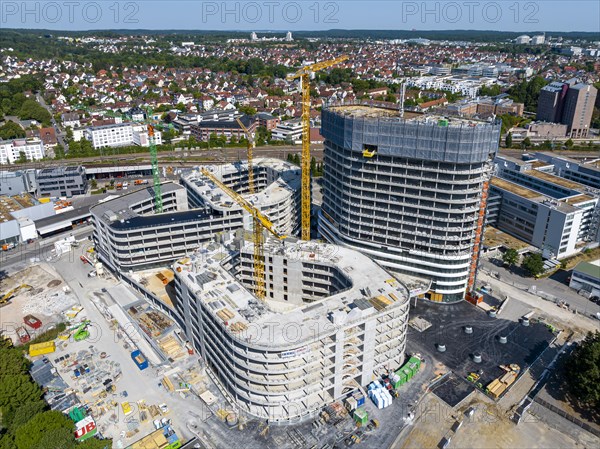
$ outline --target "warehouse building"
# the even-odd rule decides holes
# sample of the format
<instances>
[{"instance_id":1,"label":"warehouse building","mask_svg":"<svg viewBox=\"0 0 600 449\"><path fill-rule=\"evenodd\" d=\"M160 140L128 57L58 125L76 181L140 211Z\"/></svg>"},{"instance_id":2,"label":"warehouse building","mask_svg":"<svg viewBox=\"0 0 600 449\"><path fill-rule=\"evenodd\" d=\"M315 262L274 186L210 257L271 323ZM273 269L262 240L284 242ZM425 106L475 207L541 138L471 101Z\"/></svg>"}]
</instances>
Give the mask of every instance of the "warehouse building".
<instances>
[{"instance_id":1,"label":"warehouse building","mask_svg":"<svg viewBox=\"0 0 600 449\"><path fill-rule=\"evenodd\" d=\"M224 192L195 169L181 176L183 186L170 182L162 184L163 213L155 215L154 189L150 186L94 206L90 210L94 227L94 238L98 255L115 273L166 265L192 251L201 243L210 241L219 233L238 230L251 223L251 216L239 206ZM298 167L275 159L257 160L255 171L256 195L247 195L248 166L242 163L207 167L223 183L242 194L271 219L281 232L291 235L297 232L299 225L299 203L300 171Z\"/></svg>"},{"instance_id":2,"label":"warehouse building","mask_svg":"<svg viewBox=\"0 0 600 449\"><path fill-rule=\"evenodd\" d=\"M408 290L375 262L359 252L346 248L312 242L266 240L265 249L265 274L267 299L262 301L253 296L253 247L227 237L223 242L204 245L195 253L176 262L173 267L179 314L185 318L184 328L189 340L203 358L221 391L234 406L253 416L274 423L286 423L314 416L325 406L370 383L374 377L400 367L404 360L409 306Z\"/></svg>"},{"instance_id":3,"label":"warehouse building","mask_svg":"<svg viewBox=\"0 0 600 449\"><path fill-rule=\"evenodd\" d=\"M323 202L319 217L319 232L328 241L363 251L391 271L431 279L432 285L426 297L436 301L452 302L462 300L469 283L473 281L479 253L483 219L485 190L493 169L492 161L498 147L500 128L498 123L407 113L400 119L398 111L359 105L327 107L322 113L322 134L325 138L323 190Z\"/></svg>"},{"instance_id":4,"label":"warehouse building","mask_svg":"<svg viewBox=\"0 0 600 449\"><path fill-rule=\"evenodd\" d=\"M541 250L545 258L563 258L575 254L585 247L586 243L599 240L600 212L600 190L569 180L553 174L554 165L535 159L524 161L505 156L498 156L495 160L497 168L497 176L492 179L488 207L487 222L492 225L529 243Z\"/></svg>"}]
</instances>

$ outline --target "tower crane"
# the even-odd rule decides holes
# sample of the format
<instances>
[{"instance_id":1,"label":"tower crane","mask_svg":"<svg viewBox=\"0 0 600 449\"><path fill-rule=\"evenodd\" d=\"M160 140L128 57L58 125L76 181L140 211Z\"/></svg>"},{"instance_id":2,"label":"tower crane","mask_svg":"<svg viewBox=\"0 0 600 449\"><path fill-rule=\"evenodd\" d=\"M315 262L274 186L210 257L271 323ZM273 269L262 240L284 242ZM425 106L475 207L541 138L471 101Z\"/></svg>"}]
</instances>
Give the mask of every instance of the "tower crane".
<instances>
[{"instance_id":1,"label":"tower crane","mask_svg":"<svg viewBox=\"0 0 600 449\"><path fill-rule=\"evenodd\" d=\"M253 256L254 268L255 294L259 299L264 300L266 294L265 286L264 263L264 245L263 228L266 229L279 240L283 240L287 237L277 231L273 223L247 200L227 186L204 168L200 172L220 188L253 217L253 236L254 252Z\"/></svg>"},{"instance_id":2,"label":"tower crane","mask_svg":"<svg viewBox=\"0 0 600 449\"><path fill-rule=\"evenodd\" d=\"M244 132L248 141L247 150L248 177L249 189L250 193L253 194L255 193L254 179L253 158L253 150L255 146L255 142L251 132L249 130L242 122L239 117L236 117L236 121Z\"/></svg>"},{"instance_id":3,"label":"tower crane","mask_svg":"<svg viewBox=\"0 0 600 449\"><path fill-rule=\"evenodd\" d=\"M310 240L311 199L310 184L310 74L332 66L347 60L348 56L345 55L334 59L320 62L302 67L296 73L288 74L287 78L289 81L300 77L300 82L302 94L302 113L301 117L302 125L302 147L301 170L302 175L301 182L301 238L306 241Z\"/></svg>"}]
</instances>

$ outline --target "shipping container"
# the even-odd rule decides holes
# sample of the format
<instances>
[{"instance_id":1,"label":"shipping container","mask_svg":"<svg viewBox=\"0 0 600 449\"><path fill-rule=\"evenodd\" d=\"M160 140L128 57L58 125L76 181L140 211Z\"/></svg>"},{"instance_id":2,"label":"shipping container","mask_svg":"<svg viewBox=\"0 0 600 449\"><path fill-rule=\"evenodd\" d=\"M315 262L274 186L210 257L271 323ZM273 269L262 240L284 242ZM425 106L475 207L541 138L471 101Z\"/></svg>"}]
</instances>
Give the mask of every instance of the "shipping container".
<instances>
[{"instance_id":1,"label":"shipping container","mask_svg":"<svg viewBox=\"0 0 600 449\"><path fill-rule=\"evenodd\" d=\"M407 381L407 377L405 373L401 370L399 370L395 373L398 375L400 384L401 385L405 384Z\"/></svg>"},{"instance_id":2,"label":"shipping container","mask_svg":"<svg viewBox=\"0 0 600 449\"><path fill-rule=\"evenodd\" d=\"M360 426L365 426L368 422L368 415L367 411L361 408L360 409L356 409L353 414L353 418L356 423L362 425Z\"/></svg>"},{"instance_id":3,"label":"shipping container","mask_svg":"<svg viewBox=\"0 0 600 449\"><path fill-rule=\"evenodd\" d=\"M34 329L38 329L42 326L42 322L36 317L32 315L26 315L24 318L24 323Z\"/></svg>"},{"instance_id":4,"label":"shipping container","mask_svg":"<svg viewBox=\"0 0 600 449\"><path fill-rule=\"evenodd\" d=\"M56 350L54 341L49 341L51 342L47 342L36 344L30 345L29 350L29 355L32 357L52 353Z\"/></svg>"},{"instance_id":5,"label":"shipping container","mask_svg":"<svg viewBox=\"0 0 600 449\"><path fill-rule=\"evenodd\" d=\"M356 392L353 394L353 398L357 401L357 407L360 407L364 405L365 403L365 399L364 394L363 394L360 392Z\"/></svg>"},{"instance_id":6,"label":"shipping container","mask_svg":"<svg viewBox=\"0 0 600 449\"><path fill-rule=\"evenodd\" d=\"M418 370L419 368L420 370L421 361L418 357L414 357L414 356L409 359L409 363L417 364L416 365Z\"/></svg>"},{"instance_id":7,"label":"shipping container","mask_svg":"<svg viewBox=\"0 0 600 449\"><path fill-rule=\"evenodd\" d=\"M411 370L409 368L405 367L401 370L405 373L407 381L407 382L411 380L413 376L413 374Z\"/></svg>"},{"instance_id":8,"label":"shipping container","mask_svg":"<svg viewBox=\"0 0 600 449\"><path fill-rule=\"evenodd\" d=\"M131 353L131 357L134 362L138 367L141 370L148 368L148 362L139 350L136 350Z\"/></svg>"},{"instance_id":9,"label":"shipping container","mask_svg":"<svg viewBox=\"0 0 600 449\"><path fill-rule=\"evenodd\" d=\"M356 410L358 407L357 401L354 397L350 397L346 399L346 409L351 412L354 410Z\"/></svg>"}]
</instances>

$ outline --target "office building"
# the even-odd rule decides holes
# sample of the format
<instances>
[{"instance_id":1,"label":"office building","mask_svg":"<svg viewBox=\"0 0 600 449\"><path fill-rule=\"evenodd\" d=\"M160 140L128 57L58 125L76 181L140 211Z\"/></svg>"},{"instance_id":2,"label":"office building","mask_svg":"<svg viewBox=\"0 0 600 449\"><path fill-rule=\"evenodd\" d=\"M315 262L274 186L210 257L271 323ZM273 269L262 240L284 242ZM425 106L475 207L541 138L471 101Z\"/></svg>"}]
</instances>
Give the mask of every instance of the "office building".
<instances>
[{"instance_id":1,"label":"office building","mask_svg":"<svg viewBox=\"0 0 600 449\"><path fill-rule=\"evenodd\" d=\"M218 187L196 170L182 174L182 186L172 183L162 183L163 213L155 214L154 189L149 186L95 206L90 209L93 225L97 252L101 260L115 272L144 269L168 264L192 251L202 243L210 241L220 232L235 231L251 225L251 216ZM273 159L258 160L255 166L255 185L257 194L248 195L248 166L242 163L207 167L217 179L244 196L269 217L279 231L288 235L297 234L299 226L300 194L300 169L292 164Z\"/></svg>"},{"instance_id":2,"label":"office building","mask_svg":"<svg viewBox=\"0 0 600 449\"><path fill-rule=\"evenodd\" d=\"M586 138L588 134L592 116L595 101L597 94L597 89L592 85L581 83L576 83L576 80L572 79L565 82L553 82L541 89L538 101L538 106L536 118L541 121L557 123L561 123L568 126L567 135L572 138Z\"/></svg>"},{"instance_id":3,"label":"office building","mask_svg":"<svg viewBox=\"0 0 600 449\"><path fill-rule=\"evenodd\" d=\"M548 166L551 166L552 173L563 178L600 190L600 158L586 162L579 161L562 156L557 156L553 154L539 152L534 154L531 158L547 163Z\"/></svg>"},{"instance_id":4,"label":"office building","mask_svg":"<svg viewBox=\"0 0 600 449\"><path fill-rule=\"evenodd\" d=\"M189 125L190 134L199 141L208 141L211 135L220 136L224 136L229 141L233 135L237 141L246 136L245 132L236 119L237 117L251 133L255 132L257 125L256 121L249 116L245 115L240 115L227 111L223 114L216 114L212 113L198 117L199 121Z\"/></svg>"},{"instance_id":5,"label":"office building","mask_svg":"<svg viewBox=\"0 0 600 449\"><path fill-rule=\"evenodd\" d=\"M543 122L560 123L562 118L562 109L567 92L569 88L569 84L560 82L553 82L541 88L538 100L536 119Z\"/></svg>"},{"instance_id":6,"label":"office building","mask_svg":"<svg viewBox=\"0 0 600 449\"><path fill-rule=\"evenodd\" d=\"M37 184L36 183L36 169L28 169L26 170L18 170L13 172L7 171L0 171L0 195L12 196L24 193L35 193Z\"/></svg>"},{"instance_id":7,"label":"office building","mask_svg":"<svg viewBox=\"0 0 600 449\"><path fill-rule=\"evenodd\" d=\"M312 242L266 240L265 257L266 300L259 300L253 294L253 247L226 237L223 244L211 243L173 265L177 302L175 306L185 321L183 326L188 339L203 359L222 393L236 409L270 423L289 423L317 416L323 407L369 384L373 379L398 368L404 363L409 303L409 291L369 257L350 249Z\"/></svg>"},{"instance_id":8,"label":"office building","mask_svg":"<svg viewBox=\"0 0 600 449\"><path fill-rule=\"evenodd\" d=\"M564 103L561 123L568 125L568 135L572 138L587 138L590 126L597 93L597 89L592 84L586 84L580 83L573 86L569 87Z\"/></svg>"},{"instance_id":9,"label":"office building","mask_svg":"<svg viewBox=\"0 0 600 449\"><path fill-rule=\"evenodd\" d=\"M498 156L495 161L497 168L497 176L492 179L488 205L487 223L515 236L539 249L545 258L564 258L578 253L587 243L598 241L599 237L600 209L600 191L553 174L554 166L537 159L524 161L504 156Z\"/></svg>"},{"instance_id":10,"label":"office building","mask_svg":"<svg viewBox=\"0 0 600 449\"><path fill-rule=\"evenodd\" d=\"M61 167L47 168L39 170L36 175L37 185L37 193L38 197L71 197L75 195L85 195L88 185L85 170L82 166L71 166L65 167Z\"/></svg>"},{"instance_id":11,"label":"office building","mask_svg":"<svg viewBox=\"0 0 600 449\"><path fill-rule=\"evenodd\" d=\"M358 105L328 107L322 111L322 133L325 139L324 150L323 204L319 216L319 232L326 240L363 251L391 271L431 279L432 285L426 297L439 301L450 302L462 300L469 283L473 282L478 259L487 184L492 174L492 161L498 147L500 128L498 123L406 113L403 118L398 117L398 111Z\"/></svg>"},{"instance_id":12,"label":"office building","mask_svg":"<svg viewBox=\"0 0 600 449\"><path fill-rule=\"evenodd\" d=\"M0 165L13 164L24 158L28 161L34 161L42 159L45 157L45 147L43 142L38 138L28 139L0 140Z\"/></svg>"}]
</instances>

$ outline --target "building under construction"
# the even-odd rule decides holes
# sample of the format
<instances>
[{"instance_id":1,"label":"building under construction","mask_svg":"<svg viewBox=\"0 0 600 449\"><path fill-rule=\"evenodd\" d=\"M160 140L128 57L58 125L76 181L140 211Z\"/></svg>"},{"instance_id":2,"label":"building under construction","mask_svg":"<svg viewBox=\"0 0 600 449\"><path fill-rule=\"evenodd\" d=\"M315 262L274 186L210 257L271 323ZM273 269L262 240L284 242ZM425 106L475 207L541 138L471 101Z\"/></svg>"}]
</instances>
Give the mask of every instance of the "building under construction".
<instances>
[{"instance_id":1,"label":"building under construction","mask_svg":"<svg viewBox=\"0 0 600 449\"><path fill-rule=\"evenodd\" d=\"M329 241L360 250L394 272L429 278L432 282L427 298L437 301L450 302L459 301L473 288L484 223L488 184L493 170L492 162L498 147L501 124L496 123L405 112L402 117L399 111L363 105L346 105L326 107L322 113L322 134L325 139L324 161L323 200L319 218L319 233Z\"/></svg>"},{"instance_id":2,"label":"building under construction","mask_svg":"<svg viewBox=\"0 0 600 449\"><path fill-rule=\"evenodd\" d=\"M167 265L197 248L201 243L213 240L218 233L239 230L252 222L250 215L234 202L216 185L197 170L183 173L181 181L185 188L172 182L162 183L161 190L163 213L155 213L155 195L152 187L143 188L94 206L90 210L94 227L93 236L96 250L101 261L116 273ZM274 159L258 159L254 165L256 192L252 195L247 193L248 172L246 164L241 163L207 167L223 184L240 192L256 207L270 215L274 224L283 232L290 235L297 233L300 221L300 169L292 164Z\"/></svg>"},{"instance_id":3,"label":"building under construction","mask_svg":"<svg viewBox=\"0 0 600 449\"><path fill-rule=\"evenodd\" d=\"M260 301L252 292L255 287L253 276L253 244L234 239L233 235L225 234L219 243L214 242L201 246L198 251L174 264L178 314L184 318L183 326L189 340L202 357L223 394L242 411L273 423L286 423L314 416L322 407L371 382L374 377L399 368L404 361L409 305L409 293L406 287L369 258L359 252L334 245L288 239L281 241L271 239L264 243L266 298Z\"/></svg>"}]
</instances>

